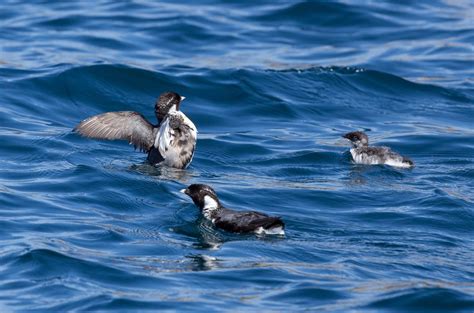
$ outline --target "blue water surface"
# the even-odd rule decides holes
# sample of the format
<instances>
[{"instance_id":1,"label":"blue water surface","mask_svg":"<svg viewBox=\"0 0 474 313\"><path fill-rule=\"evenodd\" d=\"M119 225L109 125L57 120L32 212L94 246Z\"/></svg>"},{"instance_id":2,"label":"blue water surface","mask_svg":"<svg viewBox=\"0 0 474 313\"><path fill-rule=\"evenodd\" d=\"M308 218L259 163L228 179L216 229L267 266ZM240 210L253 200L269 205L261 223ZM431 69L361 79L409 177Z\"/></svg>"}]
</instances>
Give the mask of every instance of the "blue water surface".
<instances>
[{"instance_id":1,"label":"blue water surface","mask_svg":"<svg viewBox=\"0 0 474 313\"><path fill-rule=\"evenodd\" d=\"M0 311L119 311L148 310L282 312L474 312L474 7L472 1L247 1L243 0L167 1L96 1L1 1L0 10ZM189 169L153 168L144 162L146 156L122 142L95 141L79 137L70 131L83 118L106 111L134 110L154 121L153 106L157 95L171 89L187 97L181 108L199 127L197 151ZM226 206L241 210L256 210L283 217L287 227L286 237L238 235L218 231L201 218L195 205L178 190L192 183L205 183L214 187ZM348 144L340 135L353 130L365 130L374 144L387 145L413 159L417 166L413 169L353 165L348 154Z\"/></svg>"}]
</instances>

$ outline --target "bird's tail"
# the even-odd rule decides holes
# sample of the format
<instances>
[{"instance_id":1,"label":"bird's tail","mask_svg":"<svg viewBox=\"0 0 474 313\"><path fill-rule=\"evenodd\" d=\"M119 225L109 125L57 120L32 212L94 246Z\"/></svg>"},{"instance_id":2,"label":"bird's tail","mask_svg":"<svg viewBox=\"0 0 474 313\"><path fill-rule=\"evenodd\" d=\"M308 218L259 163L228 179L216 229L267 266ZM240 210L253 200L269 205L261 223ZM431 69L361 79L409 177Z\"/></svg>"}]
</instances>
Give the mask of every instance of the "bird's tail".
<instances>
[{"instance_id":1,"label":"bird's tail","mask_svg":"<svg viewBox=\"0 0 474 313\"><path fill-rule=\"evenodd\" d=\"M261 227L266 230L279 229L282 231L284 230L285 226L284 222L282 221L280 217L269 217L262 221L262 222L260 226Z\"/></svg>"}]
</instances>

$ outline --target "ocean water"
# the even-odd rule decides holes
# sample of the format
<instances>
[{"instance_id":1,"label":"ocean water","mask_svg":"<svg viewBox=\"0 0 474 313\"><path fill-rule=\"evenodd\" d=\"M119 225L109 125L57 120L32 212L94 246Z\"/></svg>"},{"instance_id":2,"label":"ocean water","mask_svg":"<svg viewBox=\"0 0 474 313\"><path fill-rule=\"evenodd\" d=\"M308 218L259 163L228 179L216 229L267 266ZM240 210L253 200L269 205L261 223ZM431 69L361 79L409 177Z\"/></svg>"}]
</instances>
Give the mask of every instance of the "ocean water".
<instances>
[{"instance_id":1,"label":"ocean water","mask_svg":"<svg viewBox=\"0 0 474 313\"><path fill-rule=\"evenodd\" d=\"M1 1L0 12L0 312L121 311L148 310L282 312L474 312L474 4L470 1L243 1L95 1ZM153 106L157 95L171 89L187 97L181 108L198 126L199 136L195 157L189 169L154 168L144 163L146 157L123 142L96 141L79 137L70 130L85 117L107 111L134 110L154 121ZM286 223L286 236L236 235L218 231L201 218L192 202L178 191L193 182L213 185L225 206L240 210L257 210L282 217ZM374 144L387 145L414 160L416 167L412 169L353 165L348 154L349 145L340 135L353 130L365 130Z\"/></svg>"}]
</instances>

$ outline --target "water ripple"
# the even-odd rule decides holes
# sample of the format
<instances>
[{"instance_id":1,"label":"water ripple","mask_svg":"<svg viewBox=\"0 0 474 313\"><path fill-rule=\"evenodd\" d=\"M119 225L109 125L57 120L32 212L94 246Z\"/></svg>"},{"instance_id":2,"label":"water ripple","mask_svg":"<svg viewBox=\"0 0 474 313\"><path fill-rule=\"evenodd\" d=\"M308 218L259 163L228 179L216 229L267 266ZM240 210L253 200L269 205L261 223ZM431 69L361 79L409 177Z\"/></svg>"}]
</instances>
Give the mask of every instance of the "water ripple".
<instances>
[{"instance_id":1,"label":"water ripple","mask_svg":"<svg viewBox=\"0 0 474 313\"><path fill-rule=\"evenodd\" d=\"M474 172L472 30L472 5L468 0L406 3L282 1L250 4L243 1L208 0L197 3L186 1L96 1L93 10L88 2L31 2L12 0L0 5L0 89L3 95L0 110L1 163L0 174L0 207L1 311L40 311L149 310L252 311L432 311L469 312L474 309L473 267L474 231ZM141 112L152 122L155 97L165 90L175 90L187 97L181 108L200 129L196 155L189 169L180 170L152 167L144 163L145 155L130 148L126 143L88 140L70 132L76 123L88 116L106 111L129 110ZM216 230L178 190L196 181L213 185L226 206L243 210L252 209L283 217L286 224L285 237L235 235ZM373 144L389 146L414 160L417 166L410 170L352 164L342 133L357 129L367 131Z\"/></svg>"}]
</instances>

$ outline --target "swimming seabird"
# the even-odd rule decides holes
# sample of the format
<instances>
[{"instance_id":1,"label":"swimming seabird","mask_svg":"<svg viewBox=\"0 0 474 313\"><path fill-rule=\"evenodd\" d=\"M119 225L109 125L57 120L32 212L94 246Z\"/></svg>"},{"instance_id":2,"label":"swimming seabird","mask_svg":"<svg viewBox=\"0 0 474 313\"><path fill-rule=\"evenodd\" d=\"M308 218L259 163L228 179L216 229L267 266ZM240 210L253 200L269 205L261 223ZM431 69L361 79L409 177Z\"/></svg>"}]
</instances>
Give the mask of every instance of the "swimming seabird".
<instances>
[{"instance_id":1,"label":"swimming seabird","mask_svg":"<svg viewBox=\"0 0 474 313\"><path fill-rule=\"evenodd\" d=\"M368 136L364 132L358 131L353 131L342 136L351 141L352 145L350 152L355 163L360 164L372 165L377 164L385 164L390 166L407 168L414 166L414 162L409 159L409 158L402 156L396 152L392 151L389 147L385 147L369 146Z\"/></svg>"},{"instance_id":2,"label":"swimming seabird","mask_svg":"<svg viewBox=\"0 0 474 313\"><path fill-rule=\"evenodd\" d=\"M274 217L255 211L236 211L223 207L218 198L215 192L210 186L202 184L193 184L180 191L189 196L200 210L204 217L217 227L226 231L238 233L249 233L253 232L259 234L276 234L283 235L285 226L283 221L278 217Z\"/></svg>"},{"instance_id":3,"label":"swimming seabird","mask_svg":"<svg viewBox=\"0 0 474 313\"><path fill-rule=\"evenodd\" d=\"M181 169L186 168L190 163L193 157L195 149L197 137L197 129L190 119L183 113L179 109L181 101L186 98L174 92L165 92L160 95L155 105L155 113L158 123L155 125L151 124L143 115L137 112L129 111L109 112L89 117L78 124L74 129L74 131L85 137L110 140L126 140L136 148L148 154L147 161L153 165L162 164Z\"/></svg>"}]
</instances>

